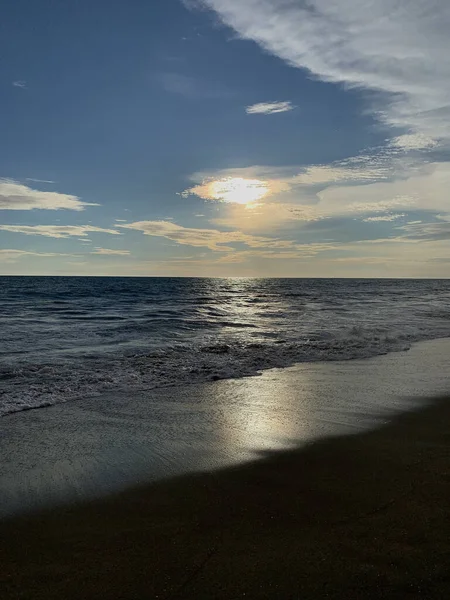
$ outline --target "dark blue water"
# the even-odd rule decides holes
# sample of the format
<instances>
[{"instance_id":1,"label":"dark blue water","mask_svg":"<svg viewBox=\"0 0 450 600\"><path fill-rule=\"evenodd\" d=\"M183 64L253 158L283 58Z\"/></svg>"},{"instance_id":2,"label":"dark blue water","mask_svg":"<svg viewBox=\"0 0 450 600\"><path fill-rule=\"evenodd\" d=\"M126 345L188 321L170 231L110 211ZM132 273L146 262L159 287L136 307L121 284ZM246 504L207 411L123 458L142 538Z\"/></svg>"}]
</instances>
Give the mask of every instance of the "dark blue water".
<instances>
[{"instance_id":1,"label":"dark blue water","mask_svg":"<svg viewBox=\"0 0 450 600\"><path fill-rule=\"evenodd\" d=\"M364 280L139 278L0 277L0 415L102 393L109 390L128 391L147 390L163 386L250 375L267 368L288 366L298 362L362 358L409 348L414 341L450 336L450 280Z\"/></svg>"}]
</instances>

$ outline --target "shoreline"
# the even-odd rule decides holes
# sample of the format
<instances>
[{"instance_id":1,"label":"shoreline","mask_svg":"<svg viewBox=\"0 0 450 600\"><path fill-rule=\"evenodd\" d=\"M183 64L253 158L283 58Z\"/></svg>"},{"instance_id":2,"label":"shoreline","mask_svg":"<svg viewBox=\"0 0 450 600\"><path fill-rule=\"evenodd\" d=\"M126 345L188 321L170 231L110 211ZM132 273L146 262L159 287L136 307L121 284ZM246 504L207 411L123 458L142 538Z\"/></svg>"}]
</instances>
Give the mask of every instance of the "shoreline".
<instances>
[{"instance_id":1,"label":"shoreline","mask_svg":"<svg viewBox=\"0 0 450 600\"><path fill-rule=\"evenodd\" d=\"M20 413L2 421L2 434L0 438L0 519L14 514L34 512L38 509L94 499L143 483L167 479L184 474L215 470L252 461L267 451L296 449L318 439L376 428L397 414L422 406L425 398L445 394L450 388L446 358L450 352L450 338L418 344L410 351L355 361L312 363L268 371L259 376L163 390L151 395L111 395Z\"/></svg>"},{"instance_id":2,"label":"shoreline","mask_svg":"<svg viewBox=\"0 0 450 600\"><path fill-rule=\"evenodd\" d=\"M163 385L150 388L144 392L140 389L139 392L150 394L190 385L204 385L219 381L238 381L244 379L255 377L260 377L272 371L286 370L298 367L319 364L336 364L356 361L354 362L368 361L383 357L410 352L417 346L442 342L450 342L450 336L446 335L441 336L426 338L408 342L409 347L392 349L366 356L335 359L323 359L317 358L313 360L305 360L289 362L283 365L270 366L259 369L256 366L254 371L244 374L238 374L196 381L191 383L183 382L167 385ZM11 410L0 414L0 419L14 418L25 412L46 409L51 409L56 406L62 406L83 401L84 397L78 396L61 401L51 402L45 399L42 404L21 406L20 409ZM114 392L111 390L105 390L97 394L93 394L92 398L101 398Z\"/></svg>"},{"instance_id":3,"label":"shoreline","mask_svg":"<svg viewBox=\"0 0 450 600\"><path fill-rule=\"evenodd\" d=\"M196 379L181 380L173 384L162 380L153 387L134 388L132 382L128 381L126 386L122 389L122 393L130 393L157 394L163 391L192 385L197 386L219 381L235 381L252 377L258 377L275 370L289 369L301 366L320 364L333 364L345 362L372 360L377 358L410 352L416 345L438 343L442 341L450 341L450 336L442 334L435 337L424 337L420 339L396 341L396 346L381 348L375 348L368 346L363 353L359 351L352 355L345 355L342 350L339 358L316 355L312 358L307 356L302 359L298 356L288 354L282 361L273 359L273 364L260 367L254 364L247 365L240 371L241 365L233 364L231 374L222 372L229 366L222 364L211 364L210 369L217 370L215 374L211 372ZM114 387L106 387L90 395L69 394L61 399L45 399L36 404L31 405L25 404L13 404L13 408L0 408L0 419L13 416L25 412L80 402L86 397L97 397L101 398L109 394L114 394ZM126 360L125 354L119 360ZM145 360L145 352L140 358ZM241 359L245 360L245 355L241 355ZM288 348L293 343L287 343ZM31 402L37 402L34 398ZM118 384L119 380L114 383Z\"/></svg>"},{"instance_id":4,"label":"shoreline","mask_svg":"<svg viewBox=\"0 0 450 600\"><path fill-rule=\"evenodd\" d=\"M450 594L450 526L448 518L450 491L450 442L449 438L450 398L444 397L423 408L399 415L380 429L316 441L298 450L270 452L261 460L221 470L183 476L146 485L83 504L52 509L0 522L1 556L0 578L4 598L130 598L232 598L244 596L251 598L404 598L444 598Z\"/></svg>"}]
</instances>

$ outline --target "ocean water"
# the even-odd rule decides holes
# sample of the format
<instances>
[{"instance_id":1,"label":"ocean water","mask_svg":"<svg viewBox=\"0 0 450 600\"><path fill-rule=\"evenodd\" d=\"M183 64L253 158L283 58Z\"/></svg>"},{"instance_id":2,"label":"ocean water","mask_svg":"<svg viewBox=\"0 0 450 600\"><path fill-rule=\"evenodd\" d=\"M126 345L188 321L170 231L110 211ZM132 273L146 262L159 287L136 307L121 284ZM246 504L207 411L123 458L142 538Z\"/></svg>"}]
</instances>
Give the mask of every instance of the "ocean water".
<instances>
[{"instance_id":1,"label":"ocean water","mask_svg":"<svg viewBox=\"0 0 450 600\"><path fill-rule=\"evenodd\" d=\"M359 359L408 349L417 341L450 336L450 280L244 279L30 277L0 277L0 415L103 394L110 391L133 393L169 386L253 375L274 367L284 367L303 362Z\"/></svg>"}]
</instances>

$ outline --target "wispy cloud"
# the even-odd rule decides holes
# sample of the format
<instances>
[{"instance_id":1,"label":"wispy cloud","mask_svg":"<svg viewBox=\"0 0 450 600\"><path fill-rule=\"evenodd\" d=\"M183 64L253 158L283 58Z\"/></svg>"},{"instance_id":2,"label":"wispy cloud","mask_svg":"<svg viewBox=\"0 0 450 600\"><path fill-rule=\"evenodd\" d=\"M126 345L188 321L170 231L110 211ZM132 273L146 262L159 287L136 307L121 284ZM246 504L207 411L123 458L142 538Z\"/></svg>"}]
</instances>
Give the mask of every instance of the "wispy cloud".
<instances>
[{"instance_id":1,"label":"wispy cloud","mask_svg":"<svg viewBox=\"0 0 450 600\"><path fill-rule=\"evenodd\" d=\"M264 115L286 112L291 111L296 107L289 101L276 101L274 102L267 102L257 103L246 107L247 114L266 114Z\"/></svg>"},{"instance_id":2,"label":"wispy cloud","mask_svg":"<svg viewBox=\"0 0 450 600\"><path fill-rule=\"evenodd\" d=\"M430 150L434 148L438 145L437 141L425 135L418 133L414 134L406 134L399 136L394 137L390 142L390 146L394 148L399 148L406 151L421 150Z\"/></svg>"},{"instance_id":3,"label":"wispy cloud","mask_svg":"<svg viewBox=\"0 0 450 600\"><path fill-rule=\"evenodd\" d=\"M27 88L26 81L22 80L15 80L17 81L13 81L12 85L15 87L22 88Z\"/></svg>"},{"instance_id":4,"label":"wispy cloud","mask_svg":"<svg viewBox=\"0 0 450 600\"><path fill-rule=\"evenodd\" d=\"M77 196L54 192L36 190L13 180L9 179L0 179L0 210L33 210L37 209L50 210L57 210L62 209L78 211L82 211L88 206L98 206L98 205L81 201Z\"/></svg>"},{"instance_id":5,"label":"wispy cloud","mask_svg":"<svg viewBox=\"0 0 450 600\"><path fill-rule=\"evenodd\" d=\"M433 241L446 240L450 240L450 222L444 220L443 222L407 224L398 228L399 229L404 232L404 237L415 240L428 240Z\"/></svg>"},{"instance_id":6,"label":"wispy cloud","mask_svg":"<svg viewBox=\"0 0 450 600\"><path fill-rule=\"evenodd\" d=\"M90 225L76 226L39 225L32 226L12 225L0 225L0 230L29 235L35 235L56 238L67 238L72 237L81 238L86 237L91 233L104 233L114 235L120 235L120 232L114 229L107 229Z\"/></svg>"},{"instance_id":7,"label":"wispy cloud","mask_svg":"<svg viewBox=\"0 0 450 600\"><path fill-rule=\"evenodd\" d=\"M311 0L307 2L289 2L282 0L200 0L194 4L213 9L225 24L234 29L242 38L256 42L265 50L280 58L292 66L307 69L322 80L382 92L373 97L373 110L377 117L389 124L432 139L450 141L450 62L446 59L450 51L450 3L446 0L436 0L431 4L426 0L401 0L393 4L391 0L363 0L356 2L345 0Z\"/></svg>"},{"instance_id":8,"label":"wispy cloud","mask_svg":"<svg viewBox=\"0 0 450 600\"><path fill-rule=\"evenodd\" d=\"M273 233L282 228L291 228L294 220L305 223L333 217L366 218L384 216L386 222L394 214L407 214L413 211L424 211L430 214L450 214L448 199L448 190L450 186L450 162L429 162L411 157L398 158L395 151L388 149L384 152L380 150L327 165L312 165L308 167L268 167L262 166L195 173L192 180L203 182L185 191L183 195L195 194L204 199L214 199L211 189L211 183L237 177L250 180L258 180L265 192L255 209L249 211L246 206L226 203L219 204L219 214L214 216L211 222L222 227L237 228L245 232Z\"/></svg>"},{"instance_id":9,"label":"wispy cloud","mask_svg":"<svg viewBox=\"0 0 450 600\"><path fill-rule=\"evenodd\" d=\"M259 236L255 236L238 231L222 231L211 229L201 229L184 227L171 222L163 221L142 221L121 225L117 225L117 227L139 231L146 235L167 238L179 244L197 247L206 247L213 251L224 252L234 251L236 249L229 244L243 244L249 247L256 248L291 248L297 246L294 242L287 240L281 240L268 237Z\"/></svg>"},{"instance_id":10,"label":"wispy cloud","mask_svg":"<svg viewBox=\"0 0 450 600\"><path fill-rule=\"evenodd\" d=\"M445 214L449 212L448 191L450 184L450 163L446 162L425 164L396 180L392 180L369 182L363 186L353 185L329 186L316 194L319 200L317 207L325 213L369 213L378 213L407 212L413 210L421 210L439 212Z\"/></svg>"},{"instance_id":11,"label":"wispy cloud","mask_svg":"<svg viewBox=\"0 0 450 600\"><path fill-rule=\"evenodd\" d=\"M23 258L28 257L49 257L70 256L74 255L61 253L44 252L40 252L28 251L17 249L0 249L0 262L14 262Z\"/></svg>"},{"instance_id":12,"label":"wispy cloud","mask_svg":"<svg viewBox=\"0 0 450 600\"><path fill-rule=\"evenodd\" d=\"M248 250L238 251L219 257L215 262L219 264L224 263L242 263L251 260L280 260L284 261L311 258L322 252L331 250L336 247L334 244L314 243L308 244L296 244L292 250Z\"/></svg>"},{"instance_id":13,"label":"wispy cloud","mask_svg":"<svg viewBox=\"0 0 450 600\"><path fill-rule=\"evenodd\" d=\"M51 180L39 179L35 178L31 178L27 177L26 180L34 183L54 184L55 184L55 181Z\"/></svg>"},{"instance_id":14,"label":"wispy cloud","mask_svg":"<svg viewBox=\"0 0 450 600\"><path fill-rule=\"evenodd\" d=\"M404 217L407 216L403 213L399 213L401 214L393 214L374 216L369 217L362 219L365 222L391 222Z\"/></svg>"},{"instance_id":15,"label":"wispy cloud","mask_svg":"<svg viewBox=\"0 0 450 600\"><path fill-rule=\"evenodd\" d=\"M317 208L309 205L279 202L273 202L263 203L253 210L248 210L247 207L240 205L227 205L224 212L225 213L211 219L210 223L217 226L227 228L238 228L245 233L257 234L261 233L274 235L286 229L291 230L296 230L295 235L298 235L299 224L305 225L305 224L322 219L324 217Z\"/></svg>"},{"instance_id":16,"label":"wispy cloud","mask_svg":"<svg viewBox=\"0 0 450 600\"><path fill-rule=\"evenodd\" d=\"M243 181L265 187L265 197L291 191L297 188L318 190L335 185L341 185L359 183L363 184L410 176L424 167L424 163L419 158L403 154L399 157L399 149L394 143L386 147L374 147L364 153L328 164L318 164L306 166L273 167L257 165L241 168L220 170L211 172L196 172L189 178L198 184L180 193L184 197L194 194L204 199L212 200L223 199L221 193L226 182ZM428 170L431 168L425 165Z\"/></svg>"},{"instance_id":17,"label":"wispy cloud","mask_svg":"<svg viewBox=\"0 0 450 600\"><path fill-rule=\"evenodd\" d=\"M123 256L130 255L130 251L128 250L119 250L97 247L90 253L92 254L110 256L119 255Z\"/></svg>"}]
</instances>

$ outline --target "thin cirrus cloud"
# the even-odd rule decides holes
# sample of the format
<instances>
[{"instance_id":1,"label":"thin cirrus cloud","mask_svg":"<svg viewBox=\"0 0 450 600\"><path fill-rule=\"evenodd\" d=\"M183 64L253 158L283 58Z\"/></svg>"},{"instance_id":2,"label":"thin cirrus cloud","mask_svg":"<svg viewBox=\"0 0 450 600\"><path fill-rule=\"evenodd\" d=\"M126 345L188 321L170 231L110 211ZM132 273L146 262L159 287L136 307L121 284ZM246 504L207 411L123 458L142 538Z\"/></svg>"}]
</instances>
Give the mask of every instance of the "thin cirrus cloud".
<instances>
[{"instance_id":1,"label":"thin cirrus cloud","mask_svg":"<svg viewBox=\"0 0 450 600\"><path fill-rule=\"evenodd\" d=\"M27 86L26 81L22 80L15 80L17 81L13 81L12 85L15 87L22 88L26 88Z\"/></svg>"},{"instance_id":2,"label":"thin cirrus cloud","mask_svg":"<svg viewBox=\"0 0 450 600\"><path fill-rule=\"evenodd\" d=\"M450 143L450 63L447 58L450 51L450 3L446 0L434 0L431 7L428 0L400 0L395 3L389 0L351 2L347 0L312 0L307 3L282 0L197 0L194 5L208 8L216 12L224 24L234 29L241 38L256 42L264 49L294 67L306 69L323 81L340 83L378 92L373 100L373 113L387 124L408 130L425 138Z\"/></svg>"},{"instance_id":3,"label":"thin cirrus cloud","mask_svg":"<svg viewBox=\"0 0 450 600\"><path fill-rule=\"evenodd\" d=\"M399 227L398 229L404 232L406 238L414 240L422 240L445 241L450 240L450 222L446 221L441 222L429 223L412 223Z\"/></svg>"},{"instance_id":4,"label":"thin cirrus cloud","mask_svg":"<svg viewBox=\"0 0 450 600\"><path fill-rule=\"evenodd\" d=\"M393 214L374 216L369 217L362 219L365 222L390 222L402 218L406 216L404 212L399 214Z\"/></svg>"},{"instance_id":5,"label":"thin cirrus cloud","mask_svg":"<svg viewBox=\"0 0 450 600\"><path fill-rule=\"evenodd\" d=\"M28 251L17 249L0 249L0 262L15 262L21 258L38 257L50 257L69 256L73 256L70 254L65 254L49 252L40 252Z\"/></svg>"},{"instance_id":6,"label":"thin cirrus cloud","mask_svg":"<svg viewBox=\"0 0 450 600\"><path fill-rule=\"evenodd\" d=\"M311 243L309 244L296 244L292 250L248 250L238 251L222 256L217 259L216 263L241 263L245 262L249 259L254 260L268 259L269 260L294 260L310 258L314 257L320 253L335 247L331 244L319 243Z\"/></svg>"},{"instance_id":7,"label":"thin cirrus cloud","mask_svg":"<svg viewBox=\"0 0 450 600\"><path fill-rule=\"evenodd\" d=\"M217 225L241 229L245 232L265 233L286 227L293 227L293 221L310 222L336 216L365 219L375 217L377 221L391 221L393 214L406 214L412 211L423 211L431 216L435 213L449 214L448 191L450 184L450 162L429 162L420 156L399 154L391 144L384 148L372 149L367 153L326 165L295 166L285 167L255 166L243 168L193 173L191 180L200 184L186 190L181 195L185 197L194 194L205 200L215 200L213 183L236 178L250 181L257 180L266 191L255 210L245 212L241 206L225 203L219 206L220 213L211 222Z\"/></svg>"},{"instance_id":8,"label":"thin cirrus cloud","mask_svg":"<svg viewBox=\"0 0 450 600\"><path fill-rule=\"evenodd\" d=\"M361 213L366 212L384 212L388 213L397 212L405 212L413 210L423 210L449 214L448 191L450 184L450 162L442 162L440 163L428 163L411 170L409 174L395 180L385 181L375 181L362 186L352 185L330 186L316 194L319 200L317 206L325 210L337 211L342 210Z\"/></svg>"},{"instance_id":9,"label":"thin cirrus cloud","mask_svg":"<svg viewBox=\"0 0 450 600\"><path fill-rule=\"evenodd\" d=\"M58 210L62 209L78 211L82 211L88 206L98 206L98 204L94 204L81 201L77 196L55 192L37 190L13 180L7 179L0 179L0 210L33 210L37 209L46 210Z\"/></svg>"},{"instance_id":10,"label":"thin cirrus cloud","mask_svg":"<svg viewBox=\"0 0 450 600\"><path fill-rule=\"evenodd\" d=\"M77 226L38 225L33 226L23 225L0 225L0 230L7 231L14 233L19 233L27 235L34 235L55 238L68 238L72 237L81 238L87 237L91 233L101 233L115 235L120 235L119 231L112 229L103 228L89 225Z\"/></svg>"},{"instance_id":11,"label":"thin cirrus cloud","mask_svg":"<svg viewBox=\"0 0 450 600\"><path fill-rule=\"evenodd\" d=\"M254 182L266 190L265 196L275 195L284 192L288 192L298 187L305 189L319 189L334 185L341 185L359 183L365 184L370 182L383 181L396 177L404 177L422 168L422 162L414 157L398 156L398 149L393 143L385 147L379 147L371 148L369 152L328 164L320 164L305 166L276 167L257 165L248 167L205 172L199 172L192 174L190 178L196 185L183 191L180 195L185 198L192 194L208 200L222 200L224 186L219 184L226 182L241 181ZM427 164L426 168L430 171L431 167Z\"/></svg>"},{"instance_id":12,"label":"thin cirrus cloud","mask_svg":"<svg viewBox=\"0 0 450 600\"><path fill-rule=\"evenodd\" d=\"M260 226L267 229L268 225L294 220L309 221L321 219L332 215L349 213L392 212L392 208L405 208L416 204L416 199L402 191L414 187L407 184L408 178L425 170L429 181L435 165L428 164L424 167L413 159L398 161L394 150L388 149L373 150L372 154L362 155L327 165L311 165L307 167L276 167L262 166L193 173L191 180L199 183L181 193L184 198L195 195L205 200L223 201L227 216L215 218L214 222L228 227L239 225L256 229ZM371 191L370 183L387 183L395 174L401 179L395 194L389 198L371 198L371 202L361 202L366 190ZM245 204L256 207L248 216L236 204ZM338 189L350 187L347 198ZM359 194L359 201L354 200L355 194ZM387 189L384 193L389 195L391 190ZM376 188L379 194L382 188Z\"/></svg>"},{"instance_id":13,"label":"thin cirrus cloud","mask_svg":"<svg viewBox=\"0 0 450 600\"><path fill-rule=\"evenodd\" d=\"M126 256L130 255L130 251L128 250L120 250L112 249L97 247L90 254L109 256Z\"/></svg>"},{"instance_id":14,"label":"thin cirrus cloud","mask_svg":"<svg viewBox=\"0 0 450 600\"><path fill-rule=\"evenodd\" d=\"M279 102L267 102L257 103L246 107L246 114L260 114L267 115L280 113L292 111L295 107L291 102L287 101Z\"/></svg>"},{"instance_id":15,"label":"thin cirrus cloud","mask_svg":"<svg viewBox=\"0 0 450 600\"><path fill-rule=\"evenodd\" d=\"M145 235L165 238L182 245L186 245L196 247L205 247L211 250L221 252L230 252L236 249L229 244L243 244L249 247L256 248L289 248L297 246L294 242L287 240L280 240L263 236L256 236L244 233L240 231L222 231L211 229L205 229L189 228L181 226L172 222L164 221L142 221L121 225L117 225L117 227L139 231Z\"/></svg>"},{"instance_id":16,"label":"thin cirrus cloud","mask_svg":"<svg viewBox=\"0 0 450 600\"><path fill-rule=\"evenodd\" d=\"M55 184L56 182L52 180L47 180L43 179L33 178L27 177L26 180L27 181L35 183L51 184Z\"/></svg>"}]
</instances>

